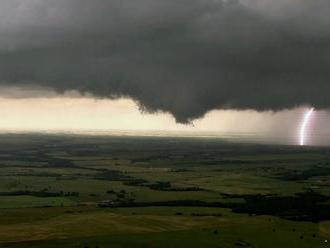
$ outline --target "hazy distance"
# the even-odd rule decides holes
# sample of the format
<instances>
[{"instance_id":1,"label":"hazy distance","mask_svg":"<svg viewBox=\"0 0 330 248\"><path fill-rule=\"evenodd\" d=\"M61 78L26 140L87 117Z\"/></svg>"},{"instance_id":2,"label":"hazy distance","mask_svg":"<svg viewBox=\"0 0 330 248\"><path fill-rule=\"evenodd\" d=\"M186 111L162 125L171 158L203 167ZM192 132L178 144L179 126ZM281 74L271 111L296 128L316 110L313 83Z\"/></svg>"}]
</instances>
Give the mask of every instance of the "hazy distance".
<instances>
[{"instance_id":1,"label":"hazy distance","mask_svg":"<svg viewBox=\"0 0 330 248\"><path fill-rule=\"evenodd\" d=\"M0 99L0 132L70 132L94 134L125 134L117 131L127 131L125 135L160 135L191 136L204 136L226 138L242 141L264 143L298 144L299 129L304 112L307 108L302 107L291 110L276 112L260 112L254 111L216 110L208 112L205 116L198 119L189 124L183 124L177 123L171 114L162 112L156 113L143 113L135 102L129 99L112 100L108 99L96 99L70 92L63 95L58 95L50 91L45 91L43 98L39 92L36 97L31 91L7 90L2 91ZM329 112L316 112L307 131L307 145L325 145L330 144L330 136L327 130L327 124L330 119Z\"/></svg>"}]
</instances>

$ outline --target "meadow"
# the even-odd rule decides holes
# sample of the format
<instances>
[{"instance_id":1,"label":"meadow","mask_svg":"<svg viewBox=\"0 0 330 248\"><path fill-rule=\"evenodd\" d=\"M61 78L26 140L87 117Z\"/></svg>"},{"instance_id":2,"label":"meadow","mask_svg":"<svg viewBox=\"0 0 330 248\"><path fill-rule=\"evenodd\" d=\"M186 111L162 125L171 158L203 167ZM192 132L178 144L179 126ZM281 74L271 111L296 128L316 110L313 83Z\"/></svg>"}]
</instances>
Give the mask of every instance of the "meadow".
<instances>
[{"instance_id":1,"label":"meadow","mask_svg":"<svg viewBox=\"0 0 330 248\"><path fill-rule=\"evenodd\" d=\"M239 144L219 139L201 138L95 136L28 134L1 134L0 139L0 247L155 247L291 247L330 247L330 149L322 147L303 147L271 145Z\"/></svg>"}]
</instances>

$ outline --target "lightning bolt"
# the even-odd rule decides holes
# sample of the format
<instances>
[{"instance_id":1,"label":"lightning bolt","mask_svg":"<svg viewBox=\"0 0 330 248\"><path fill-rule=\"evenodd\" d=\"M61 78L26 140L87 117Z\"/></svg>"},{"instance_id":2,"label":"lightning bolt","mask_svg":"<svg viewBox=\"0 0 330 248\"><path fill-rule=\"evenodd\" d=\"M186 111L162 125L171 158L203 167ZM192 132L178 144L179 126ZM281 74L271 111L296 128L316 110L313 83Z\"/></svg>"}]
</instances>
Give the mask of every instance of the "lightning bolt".
<instances>
[{"instance_id":1,"label":"lightning bolt","mask_svg":"<svg viewBox=\"0 0 330 248\"><path fill-rule=\"evenodd\" d=\"M305 142L306 138L306 128L307 128L312 115L314 111L314 108L312 108L308 110L304 115L303 121L300 128L300 145L303 146L305 145L306 141Z\"/></svg>"}]
</instances>

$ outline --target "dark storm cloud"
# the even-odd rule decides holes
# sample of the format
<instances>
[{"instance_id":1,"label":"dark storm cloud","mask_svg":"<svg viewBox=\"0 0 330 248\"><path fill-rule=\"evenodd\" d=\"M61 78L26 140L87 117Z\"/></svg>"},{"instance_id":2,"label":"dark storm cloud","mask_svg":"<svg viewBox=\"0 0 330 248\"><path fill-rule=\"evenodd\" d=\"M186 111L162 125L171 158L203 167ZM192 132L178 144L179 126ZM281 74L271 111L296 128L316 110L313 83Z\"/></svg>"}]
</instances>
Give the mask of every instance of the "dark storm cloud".
<instances>
[{"instance_id":1,"label":"dark storm cloud","mask_svg":"<svg viewBox=\"0 0 330 248\"><path fill-rule=\"evenodd\" d=\"M217 108L268 110L279 110L305 104L310 104L318 108L330 108L330 101L328 95L330 88L330 0L324 0L181 0L0 0L0 81L2 85L21 86L33 84L61 91L76 90L99 97L131 97L139 103L144 111L167 111L172 113L178 121L183 122L202 116L205 112Z\"/></svg>"}]
</instances>

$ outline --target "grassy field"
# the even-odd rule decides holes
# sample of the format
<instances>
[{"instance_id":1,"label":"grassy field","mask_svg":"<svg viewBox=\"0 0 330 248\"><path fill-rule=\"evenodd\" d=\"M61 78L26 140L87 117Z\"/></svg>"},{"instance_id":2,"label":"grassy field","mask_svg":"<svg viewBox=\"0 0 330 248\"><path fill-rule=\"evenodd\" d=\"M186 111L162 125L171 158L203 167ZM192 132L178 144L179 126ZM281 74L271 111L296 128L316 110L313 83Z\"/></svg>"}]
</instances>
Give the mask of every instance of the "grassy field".
<instances>
[{"instance_id":1,"label":"grassy field","mask_svg":"<svg viewBox=\"0 0 330 248\"><path fill-rule=\"evenodd\" d=\"M255 217L233 214L227 210L219 209L179 208L175 209L161 207L159 208L140 208L108 210L102 211L92 208L58 208L34 210L30 209L22 210L7 210L2 213L0 231L3 234L0 241L13 242L12 244L7 243L2 247L57 247L53 244L64 244L69 247L77 247L87 244L92 247L176 247L184 245L184 247L235 247L235 243L241 241L254 247L327 247L324 238L327 234L322 231L330 223L317 224L287 221L272 217L264 216ZM217 217L206 216L198 217L191 216L195 213L204 214L212 213L223 214ZM177 212L184 213L178 217Z\"/></svg>"},{"instance_id":2,"label":"grassy field","mask_svg":"<svg viewBox=\"0 0 330 248\"><path fill-rule=\"evenodd\" d=\"M220 140L197 138L106 137L55 135L10 135L0 136L0 247L188 247L326 247L330 247L330 148L307 148L284 146L272 146L228 143Z\"/></svg>"}]
</instances>

